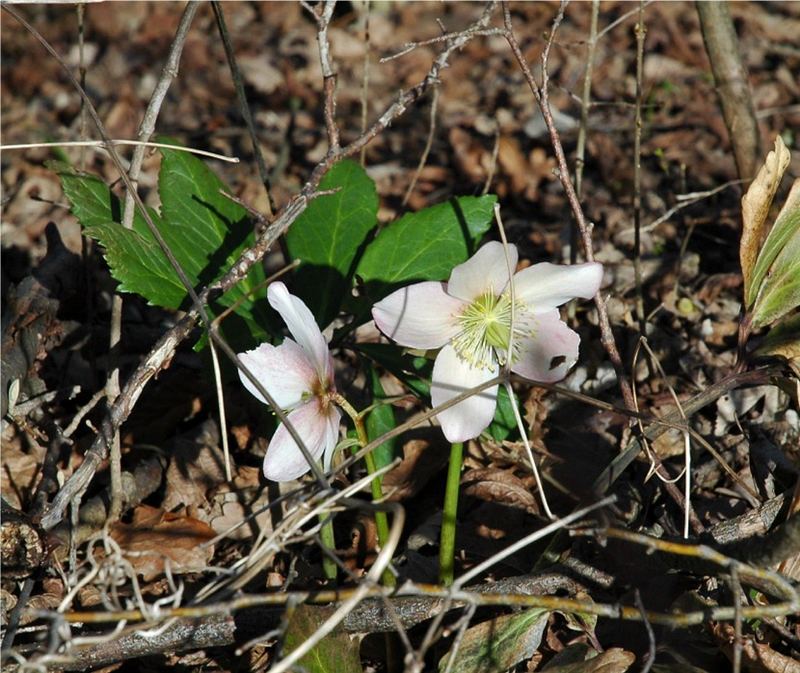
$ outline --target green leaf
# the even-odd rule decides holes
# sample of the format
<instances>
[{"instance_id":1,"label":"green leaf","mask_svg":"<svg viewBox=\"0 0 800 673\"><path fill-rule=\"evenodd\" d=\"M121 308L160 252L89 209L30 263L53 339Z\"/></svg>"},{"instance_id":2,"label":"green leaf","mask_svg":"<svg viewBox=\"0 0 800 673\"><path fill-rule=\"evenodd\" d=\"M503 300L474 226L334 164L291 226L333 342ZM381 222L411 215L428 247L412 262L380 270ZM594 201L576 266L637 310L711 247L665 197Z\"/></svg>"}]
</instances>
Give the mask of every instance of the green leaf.
<instances>
[{"instance_id":1,"label":"green leaf","mask_svg":"<svg viewBox=\"0 0 800 673\"><path fill-rule=\"evenodd\" d=\"M495 673L509 669L532 656L540 646L549 615L549 611L539 608L532 608L523 612L501 616L468 629L465 633L456 655L455 663L452 669L453 673ZM439 660L439 671L445 671L450 657L450 652Z\"/></svg>"},{"instance_id":2,"label":"green leaf","mask_svg":"<svg viewBox=\"0 0 800 673\"><path fill-rule=\"evenodd\" d=\"M222 196L219 191L226 187L204 163L188 153L164 148L159 184L162 207L161 215L148 207L148 214L195 289L207 285L225 273L245 248L253 243L253 235L243 208ZM102 245L113 277L120 282L119 291L141 294L151 304L173 309L187 306L187 291L138 210L134 214L132 230L121 227L122 204L104 182L97 177L77 172L65 165L53 164L52 168L59 173L65 194L86 233ZM230 322L223 323L223 330L240 336L234 341L244 343L241 336L250 334L257 340L266 339L263 289L260 302L244 296L264 279L263 268L254 264L246 278L215 302L222 306L230 306L242 299L234 312L246 323L243 329Z\"/></svg>"},{"instance_id":3,"label":"green leaf","mask_svg":"<svg viewBox=\"0 0 800 673\"><path fill-rule=\"evenodd\" d=\"M493 420L487 431L496 441L501 442L507 438L513 431L517 429L516 419L512 407L512 403L504 386L501 385L498 389L497 406ZM519 405L519 402L515 394L515 403Z\"/></svg>"},{"instance_id":4,"label":"green leaf","mask_svg":"<svg viewBox=\"0 0 800 673\"><path fill-rule=\"evenodd\" d=\"M768 214L774 197L786 169L790 162L790 154L783 142L781 136L776 136L774 150L770 151L763 165L742 199L742 212L743 226L740 247L740 258L745 289L745 306L750 308L758 293L760 279L756 277L757 258L763 250L762 242L766 231ZM762 270L761 279L766 272L769 263Z\"/></svg>"},{"instance_id":5,"label":"green leaf","mask_svg":"<svg viewBox=\"0 0 800 673\"><path fill-rule=\"evenodd\" d=\"M366 417L366 428L369 440L372 441L396 427L396 421L393 407L387 403L380 404L381 399L386 397L378 375L374 367L370 366L369 373L373 395L373 403L379 403ZM395 456L396 438L392 438L383 443L373 451L376 467L379 469L391 463Z\"/></svg>"},{"instance_id":6,"label":"green leaf","mask_svg":"<svg viewBox=\"0 0 800 673\"><path fill-rule=\"evenodd\" d=\"M84 233L99 242L106 250L105 257L113 275L119 282L118 291L139 294L152 304L175 310L183 304L187 294L183 285L161 249L151 236L146 237L133 230L126 230L120 223L112 222L84 227Z\"/></svg>"},{"instance_id":7,"label":"green leaf","mask_svg":"<svg viewBox=\"0 0 800 673\"><path fill-rule=\"evenodd\" d=\"M785 244L775 260L753 308L753 326L756 328L773 323L800 305L800 226L798 226L789 241Z\"/></svg>"},{"instance_id":8,"label":"green leaf","mask_svg":"<svg viewBox=\"0 0 800 673\"><path fill-rule=\"evenodd\" d=\"M77 171L68 165L60 162L47 162L47 166L59 175L65 195L70 203L72 212L84 227L108 224L114 222L120 223L122 219L122 204L103 181L96 176ZM133 229L148 240L152 237L146 224L137 208L134 214ZM148 212L156 225L159 226L159 216L155 210L148 207Z\"/></svg>"},{"instance_id":9,"label":"green leaf","mask_svg":"<svg viewBox=\"0 0 800 673\"><path fill-rule=\"evenodd\" d=\"M433 364L431 360L421 357L415 357L403 352L399 347L389 344L360 343L355 345L358 350L399 379L409 390L418 397L429 401L430 393L430 378Z\"/></svg>"},{"instance_id":10,"label":"green leaf","mask_svg":"<svg viewBox=\"0 0 800 673\"><path fill-rule=\"evenodd\" d=\"M159 177L159 188L162 204L162 215L165 225L161 230L162 236L193 282L205 286L222 276L238 259L244 249L255 243L252 227L244 208L222 195L221 191L230 191L222 181L201 161L188 152L162 149L163 160ZM258 340L265 338L265 304L254 299L251 291L266 279L261 264L254 264L247 276L218 300L222 306L229 307L241 301L235 312L246 321L252 335ZM259 296L266 294L262 288Z\"/></svg>"},{"instance_id":11,"label":"green leaf","mask_svg":"<svg viewBox=\"0 0 800 673\"><path fill-rule=\"evenodd\" d=\"M326 636L318 643L299 661L299 665L310 673L363 673L359 653L360 641L345 633L333 633ZM322 624L333 612L333 608L322 606L300 605L293 612L286 630L284 641L284 651L288 654L312 637Z\"/></svg>"},{"instance_id":12,"label":"green leaf","mask_svg":"<svg viewBox=\"0 0 800 673\"><path fill-rule=\"evenodd\" d=\"M374 183L359 164L351 160L343 160L330 169L321 182L319 190L339 189L336 193L319 197L311 201L299 218L293 223L286 236L287 246L292 257L304 262L296 275L294 290L306 303L323 326L335 318L348 288L357 254L365 239L376 223L378 199Z\"/></svg>"},{"instance_id":13,"label":"green leaf","mask_svg":"<svg viewBox=\"0 0 800 673\"><path fill-rule=\"evenodd\" d=\"M753 270L750 284L745 295L746 307L751 308L759 295L764 281L774 262L787 243L800 229L800 179L796 180L784 205L758 254Z\"/></svg>"},{"instance_id":14,"label":"green leaf","mask_svg":"<svg viewBox=\"0 0 800 673\"><path fill-rule=\"evenodd\" d=\"M800 312L783 319L772 327L757 349L755 354L766 356L775 355L783 357L792 362L800 363Z\"/></svg>"},{"instance_id":15,"label":"green leaf","mask_svg":"<svg viewBox=\"0 0 800 673\"><path fill-rule=\"evenodd\" d=\"M384 284L382 295L386 294L392 285L412 281L443 280L448 277L453 267L465 261L491 225L496 196L488 195L481 197L460 197L415 213L408 213L381 231L376 238L367 248L358 266L356 273L363 281Z\"/></svg>"}]
</instances>

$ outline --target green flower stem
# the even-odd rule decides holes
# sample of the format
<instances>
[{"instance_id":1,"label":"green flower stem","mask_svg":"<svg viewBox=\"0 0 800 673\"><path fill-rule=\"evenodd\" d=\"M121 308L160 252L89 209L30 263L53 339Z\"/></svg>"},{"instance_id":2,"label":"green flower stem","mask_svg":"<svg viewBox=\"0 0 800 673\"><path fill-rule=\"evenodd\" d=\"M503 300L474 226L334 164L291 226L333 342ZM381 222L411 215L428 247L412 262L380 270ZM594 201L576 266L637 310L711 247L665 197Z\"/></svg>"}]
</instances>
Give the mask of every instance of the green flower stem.
<instances>
[{"instance_id":1,"label":"green flower stem","mask_svg":"<svg viewBox=\"0 0 800 673\"><path fill-rule=\"evenodd\" d=\"M463 451L463 443L452 443L451 448L447 477L442 519L439 561L439 580L442 585L449 586L453 583L454 574L455 539L456 529L457 511Z\"/></svg>"},{"instance_id":2,"label":"green flower stem","mask_svg":"<svg viewBox=\"0 0 800 673\"><path fill-rule=\"evenodd\" d=\"M359 444L362 448L367 445L369 441L364 422L364 416L357 412L344 397L336 392L332 397L335 401L353 420ZM383 548L387 543L389 536L389 526L387 514L381 511L375 511L375 519L379 545ZM373 501L382 501L384 497L382 487L382 478L378 476L371 480L371 488ZM372 453L367 453L364 458L368 474L373 474L378 470ZM394 587L396 583L394 575L387 569L383 574L383 583L387 586Z\"/></svg>"},{"instance_id":3,"label":"green flower stem","mask_svg":"<svg viewBox=\"0 0 800 673\"><path fill-rule=\"evenodd\" d=\"M321 515L320 518L321 523L320 538L323 546L332 552L336 550L335 543L334 532L332 520L326 515ZM323 571L327 580L336 580L338 569L336 563L329 557L323 553L322 560Z\"/></svg>"}]
</instances>

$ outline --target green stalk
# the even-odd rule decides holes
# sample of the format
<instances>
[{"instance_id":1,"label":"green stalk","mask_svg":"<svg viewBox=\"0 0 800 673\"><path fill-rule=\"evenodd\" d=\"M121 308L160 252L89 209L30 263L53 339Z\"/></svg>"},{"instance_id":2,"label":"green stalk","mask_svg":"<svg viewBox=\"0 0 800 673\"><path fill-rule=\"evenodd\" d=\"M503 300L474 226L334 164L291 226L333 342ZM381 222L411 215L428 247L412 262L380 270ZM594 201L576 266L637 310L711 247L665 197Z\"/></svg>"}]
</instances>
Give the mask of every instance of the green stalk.
<instances>
[{"instance_id":1,"label":"green stalk","mask_svg":"<svg viewBox=\"0 0 800 673\"><path fill-rule=\"evenodd\" d=\"M353 420L359 444L362 449L369 441L364 422L363 415L357 412L344 397L337 393L332 396L336 402ZM374 511L378 539L381 549L387 544L389 536L389 526L387 514L382 511ZM373 501L382 501L384 497L382 486L382 479L379 475L371 480L371 489ZM368 474L373 475L378 470L372 453L367 453L364 457L365 464ZM382 580L387 587L394 587L396 583L394 575L388 569L383 573Z\"/></svg>"},{"instance_id":2,"label":"green stalk","mask_svg":"<svg viewBox=\"0 0 800 673\"><path fill-rule=\"evenodd\" d=\"M320 537L323 547L333 552L335 551L335 542L333 524L331 519L325 515L320 515L321 524ZM327 580L336 580L338 569L336 564L330 557L323 553L322 560L323 571Z\"/></svg>"},{"instance_id":3,"label":"green stalk","mask_svg":"<svg viewBox=\"0 0 800 673\"><path fill-rule=\"evenodd\" d=\"M439 565L439 580L442 585L449 586L453 583L454 575L455 537L456 531L457 511L463 451L463 443L452 443L451 447L443 509L440 544Z\"/></svg>"}]
</instances>

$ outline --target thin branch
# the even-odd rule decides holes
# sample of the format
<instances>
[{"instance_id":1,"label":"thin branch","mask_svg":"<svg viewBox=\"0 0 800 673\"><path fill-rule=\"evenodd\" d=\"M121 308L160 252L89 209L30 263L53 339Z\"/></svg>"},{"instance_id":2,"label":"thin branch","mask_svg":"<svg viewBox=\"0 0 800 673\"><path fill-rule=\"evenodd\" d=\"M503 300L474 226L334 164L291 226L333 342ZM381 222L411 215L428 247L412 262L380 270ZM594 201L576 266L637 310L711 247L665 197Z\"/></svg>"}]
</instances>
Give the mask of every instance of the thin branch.
<instances>
[{"instance_id":1,"label":"thin branch","mask_svg":"<svg viewBox=\"0 0 800 673\"><path fill-rule=\"evenodd\" d=\"M641 338L646 338L646 318L642 282L641 247L641 160L641 145L642 123L643 77L644 45L646 30L644 23L644 2L640 0L638 21L635 28L636 42L636 99L634 129L634 180L633 191L634 247L633 255L636 296L636 310Z\"/></svg>"},{"instance_id":2,"label":"thin branch","mask_svg":"<svg viewBox=\"0 0 800 673\"><path fill-rule=\"evenodd\" d=\"M415 187L419 177L425 165L432 146L436 127L436 116L438 111L439 87L435 86L433 90L431 105L429 129L425 147L419 161L418 165L411 182L408 187L402 201L402 206L406 205Z\"/></svg>"},{"instance_id":3,"label":"thin branch","mask_svg":"<svg viewBox=\"0 0 800 673\"><path fill-rule=\"evenodd\" d=\"M144 114L140 125L137 139L141 143L148 142L155 129L155 125L162 105L173 79L177 76L180 58L188 33L199 3L191 2L186 5L171 45L167 59ZM109 452L110 458L111 498L108 513L110 523L118 520L122 512L122 476L120 439L118 429L111 437ZM122 226L126 229L132 229L136 205L134 197L146 147L140 144L135 146L128 173L129 185L126 195L122 218ZM123 300L121 294L118 292L113 295L110 323L109 350L111 362L116 363L119 355L117 350L121 340ZM108 376L105 387L108 403L112 405L120 393L119 368L114 364Z\"/></svg>"},{"instance_id":4,"label":"thin branch","mask_svg":"<svg viewBox=\"0 0 800 673\"><path fill-rule=\"evenodd\" d=\"M641 673L649 673L655 661L657 650L655 637L653 629L647 618L647 613L641 598L640 591L636 588L634 594L635 605L639 609L646 632L648 641L648 654L642 666Z\"/></svg>"},{"instance_id":5,"label":"thin branch","mask_svg":"<svg viewBox=\"0 0 800 673\"><path fill-rule=\"evenodd\" d=\"M366 0L363 10L364 18L364 52L362 81L361 100L361 134L365 133L367 128L369 107L368 102L370 59L370 22L371 0ZM362 147L360 154L360 163L363 168L366 164L366 147Z\"/></svg>"},{"instance_id":6,"label":"thin branch","mask_svg":"<svg viewBox=\"0 0 800 673\"><path fill-rule=\"evenodd\" d=\"M591 99L591 88L595 53L596 49L599 12L599 0L592 0L592 8L586 62L582 92L580 101L581 107L581 112L576 151L575 180L575 187L577 198L582 199L583 172L585 164L585 148L588 125L588 116ZM577 261L577 253L578 233L577 224L573 220L570 232L570 257L573 264Z\"/></svg>"},{"instance_id":7,"label":"thin branch","mask_svg":"<svg viewBox=\"0 0 800 673\"><path fill-rule=\"evenodd\" d=\"M258 138L256 133L255 126L245 92L242 76L236 58L221 6L218 0L212 0L212 5L218 28L223 44L242 116L246 124L252 145L260 178L266 192L268 203L268 209L267 218L271 218L277 209L272 192L269 175Z\"/></svg>"},{"instance_id":8,"label":"thin branch","mask_svg":"<svg viewBox=\"0 0 800 673\"><path fill-rule=\"evenodd\" d=\"M325 0L322 4L318 5L319 11L315 11L306 2L302 3L312 14L317 22L318 30L317 37L323 80L323 88L324 100L323 109L326 128L329 144L329 153L337 153L340 148L340 139L339 130L335 120L336 110L336 90L337 76L331 63L328 29L337 0Z\"/></svg>"},{"instance_id":9,"label":"thin branch","mask_svg":"<svg viewBox=\"0 0 800 673\"><path fill-rule=\"evenodd\" d=\"M594 261L592 234L592 226L586 219L573 185L558 131L554 122L549 102L547 61L556 31L564 17L564 3L562 3L552 26L548 41L542 56L542 86L538 86L513 31L510 11L508 3L504 1L503 8L505 31L504 35L521 68L526 81L540 108L548 130L557 161L559 178L565 191L569 204L581 235L584 253L587 261ZM616 372L621 393L626 407L633 410L633 399L629 380L625 372L610 324L605 299L601 291L593 298L597 309L602 343Z\"/></svg>"},{"instance_id":10,"label":"thin branch","mask_svg":"<svg viewBox=\"0 0 800 673\"><path fill-rule=\"evenodd\" d=\"M176 151L182 151L230 163L239 163L240 159L236 157L229 157L209 151L155 142L143 142L136 140L113 139L108 142L113 145L123 145L166 148ZM102 140L98 141L73 141L28 143L5 145L0 144L0 150L8 150L27 149L43 147L93 147L101 149L106 149L107 142Z\"/></svg>"}]
</instances>

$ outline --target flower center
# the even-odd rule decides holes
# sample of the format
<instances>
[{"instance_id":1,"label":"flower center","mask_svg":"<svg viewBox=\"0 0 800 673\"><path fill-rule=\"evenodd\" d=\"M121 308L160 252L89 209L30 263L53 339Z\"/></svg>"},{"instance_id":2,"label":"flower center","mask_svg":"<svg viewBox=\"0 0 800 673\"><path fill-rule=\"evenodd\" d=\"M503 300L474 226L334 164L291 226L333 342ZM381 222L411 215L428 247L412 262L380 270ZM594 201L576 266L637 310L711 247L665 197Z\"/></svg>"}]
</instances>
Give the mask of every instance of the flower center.
<instances>
[{"instance_id":1,"label":"flower center","mask_svg":"<svg viewBox=\"0 0 800 673\"><path fill-rule=\"evenodd\" d=\"M512 331L512 303L508 292L498 297L494 296L494 291L489 289L468 305L457 318L461 330L451 342L458 355L475 368L493 369L494 363L505 364L508 357L508 349ZM517 301L514 312L514 342L511 362L515 359L518 352L520 338L526 335L524 315L526 307L524 303Z\"/></svg>"}]
</instances>

